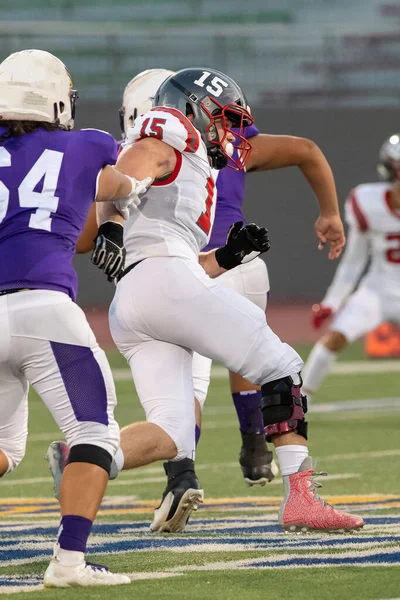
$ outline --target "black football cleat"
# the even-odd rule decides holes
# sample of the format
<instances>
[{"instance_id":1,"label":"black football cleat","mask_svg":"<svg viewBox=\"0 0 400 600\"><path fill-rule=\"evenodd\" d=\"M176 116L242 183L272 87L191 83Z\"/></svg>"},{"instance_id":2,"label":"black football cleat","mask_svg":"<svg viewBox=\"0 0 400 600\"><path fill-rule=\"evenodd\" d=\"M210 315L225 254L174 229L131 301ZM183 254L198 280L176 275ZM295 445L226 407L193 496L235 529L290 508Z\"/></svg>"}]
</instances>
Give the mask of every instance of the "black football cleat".
<instances>
[{"instance_id":1,"label":"black football cleat","mask_svg":"<svg viewBox=\"0 0 400 600\"><path fill-rule=\"evenodd\" d=\"M200 485L194 470L194 461L187 458L183 460L175 462L171 461L164 463L164 468L168 479L166 488L163 494L161 504L154 512L154 517L150 527L151 532L166 532L175 533L184 531L187 523L192 512L198 509L198 504L203 503L204 495L204 491L200 489Z\"/></svg>"},{"instance_id":2,"label":"black football cleat","mask_svg":"<svg viewBox=\"0 0 400 600\"><path fill-rule=\"evenodd\" d=\"M276 463L273 458L273 453L269 451L266 442L264 433L247 433L241 432L242 440L242 445L239 457L239 460L245 481L249 486L258 485L264 486L268 482L272 481L279 471Z\"/></svg>"}]
</instances>

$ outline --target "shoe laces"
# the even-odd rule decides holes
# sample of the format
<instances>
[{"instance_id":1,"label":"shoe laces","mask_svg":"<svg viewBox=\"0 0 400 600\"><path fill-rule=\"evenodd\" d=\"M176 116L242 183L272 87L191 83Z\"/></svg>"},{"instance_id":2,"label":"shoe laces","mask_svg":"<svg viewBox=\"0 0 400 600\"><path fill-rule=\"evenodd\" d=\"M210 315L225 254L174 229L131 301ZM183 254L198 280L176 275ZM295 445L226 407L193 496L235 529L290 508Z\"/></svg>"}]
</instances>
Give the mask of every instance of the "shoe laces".
<instances>
[{"instance_id":1,"label":"shoe laces","mask_svg":"<svg viewBox=\"0 0 400 600\"><path fill-rule=\"evenodd\" d=\"M326 472L320 472L312 471L309 477L308 478L311 483L310 488L310 490L313 494L316 501L320 501L321 502L323 507L327 506L329 503L322 498L321 497L317 491L318 488L322 488L323 484L316 480L317 477L323 476L327 476L329 474Z\"/></svg>"}]
</instances>

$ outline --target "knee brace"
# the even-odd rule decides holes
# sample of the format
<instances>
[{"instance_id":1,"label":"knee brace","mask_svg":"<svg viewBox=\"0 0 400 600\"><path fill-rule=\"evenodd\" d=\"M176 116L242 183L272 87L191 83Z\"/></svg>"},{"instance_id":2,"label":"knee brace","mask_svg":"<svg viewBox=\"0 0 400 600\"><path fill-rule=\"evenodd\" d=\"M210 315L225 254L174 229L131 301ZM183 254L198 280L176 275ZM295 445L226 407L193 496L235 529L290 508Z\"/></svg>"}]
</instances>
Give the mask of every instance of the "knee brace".
<instances>
[{"instance_id":1,"label":"knee brace","mask_svg":"<svg viewBox=\"0 0 400 600\"><path fill-rule=\"evenodd\" d=\"M83 463L88 463L96 465L104 469L110 476L112 457L109 452L102 448L91 444L77 444L71 448L67 462L69 464L78 462Z\"/></svg>"},{"instance_id":2,"label":"knee brace","mask_svg":"<svg viewBox=\"0 0 400 600\"><path fill-rule=\"evenodd\" d=\"M267 441L270 441L273 436L287 433L292 431L297 433L307 439L307 424L303 416L307 411L307 397L301 394L301 387L302 383L295 385L291 376L287 377L264 384L261 388L262 394L262 407L264 426Z\"/></svg>"}]
</instances>

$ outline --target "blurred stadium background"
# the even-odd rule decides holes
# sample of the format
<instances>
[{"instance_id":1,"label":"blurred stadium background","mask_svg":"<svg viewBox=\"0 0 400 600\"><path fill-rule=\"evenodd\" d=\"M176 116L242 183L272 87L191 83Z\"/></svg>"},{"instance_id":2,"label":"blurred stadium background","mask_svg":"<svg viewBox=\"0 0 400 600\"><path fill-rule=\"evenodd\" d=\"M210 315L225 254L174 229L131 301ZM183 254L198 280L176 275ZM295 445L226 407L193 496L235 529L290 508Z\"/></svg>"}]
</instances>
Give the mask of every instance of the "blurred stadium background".
<instances>
[{"instance_id":1,"label":"blurred stadium background","mask_svg":"<svg viewBox=\"0 0 400 600\"><path fill-rule=\"evenodd\" d=\"M213 66L234 77L247 93L260 132L290 134L311 138L322 147L334 171L341 206L350 188L362 182L375 181L378 150L387 136L400 130L400 0L10 0L0 0L0 58L20 49L35 48L51 51L66 63L78 91L77 126L106 129L119 138L119 109L124 88L129 80L144 69L161 67L174 70L191 66ZM346 351L314 399L310 413L311 453L332 475L324 486L324 495L343 508L362 513L368 523L365 531L353 536L283 538L275 522L281 490L279 478L266 488L245 488L238 464L239 433L224 371L214 368L196 463L206 494L206 504L190 526L187 536L157 537L147 535L148 521L165 484L161 464L122 474L109 486L91 548L93 562L104 562L117 571L135 572L135 589L115 592L115 598L188 598L203 600L208 598L253 600L259 598L297 600L374 600L399 597L400 489L398 470L399 363L393 360L364 363L361 343ZM306 357L316 336L310 324L310 305L321 300L337 265L318 250L313 225L318 213L317 203L298 169L248 175L245 216L269 228L272 247L267 256L272 289L267 318L275 331ZM28 588L36 597L58 522L58 506L52 497L52 480L42 461L49 441L60 436L50 415L35 394L30 395L28 452L23 464L0 485L0 592ZM115 288L91 264L88 256L77 256L76 264L80 281L79 303L84 307L101 346L110 350L107 309ZM123 357L111 350L108 354L114 372L118 398L117 420L122 425L144 418ZM88 600L106 600L107 591L84 591ZM240 560L254 561L254 570L243 569ZM400 328L393 345L400 357ZM50 600L60 600L63 593L48 591ZM183 576L163 580L169 569Z\"/></svg>"},{"instance_id":2,"label":"blurred stadium background","mask_svg":"<svg viewBox=\"0 0 400 600\"><path fill-rule=\"evenodd\" d=\"M261 132L299 135L311 138L321 146L333 167L341 203L353 185L376 179L375 165L380 145L387 136L400 128L400 3L380 0L184 0L14 0L1 10L0 47L2 57L23 48L36 47L53 52L65 62L79 91L77 122L78 127L99 127L119 136L118 111L124 86L137 73L148 68L162 67L174 70L189 66L212 66L226 72L237 80L246 91ZM318 253L312 227L317 214L316 201L297 169L283 171L252 175L247 178L246 217L269 227L272 246L267 258L272 284L271 307L276 303L309 304L320 300L337 265L327 260L326 253ZM76 257L80 280L80 303L86 306L107 306L114 290L91 265L87 257Z\"/></svg>"}]
</instances>

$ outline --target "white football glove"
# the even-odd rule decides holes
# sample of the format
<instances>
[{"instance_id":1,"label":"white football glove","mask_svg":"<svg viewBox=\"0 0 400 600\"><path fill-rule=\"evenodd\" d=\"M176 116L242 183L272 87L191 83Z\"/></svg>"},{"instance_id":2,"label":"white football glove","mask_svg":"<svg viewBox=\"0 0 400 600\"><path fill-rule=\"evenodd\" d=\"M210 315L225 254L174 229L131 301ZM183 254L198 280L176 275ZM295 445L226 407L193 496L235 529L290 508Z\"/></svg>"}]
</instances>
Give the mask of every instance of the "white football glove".
<instances>
[{"instance_id":1,"label":"white football glove","mask_svg":"<svg viewBox=\"0 0 400 600\"><path fill-rule=\"evenodd\" d=\"M151 177L147 177L143 180L138 180L132 177L131 176L132 185L132 189L130 193L126 198L116 201L113 203L119 213L123 216L124 220L128 220L130 215L139 205L141 201L140 196L144 194L152 184L153 180Z\"/></svg>"}]
</instances>

